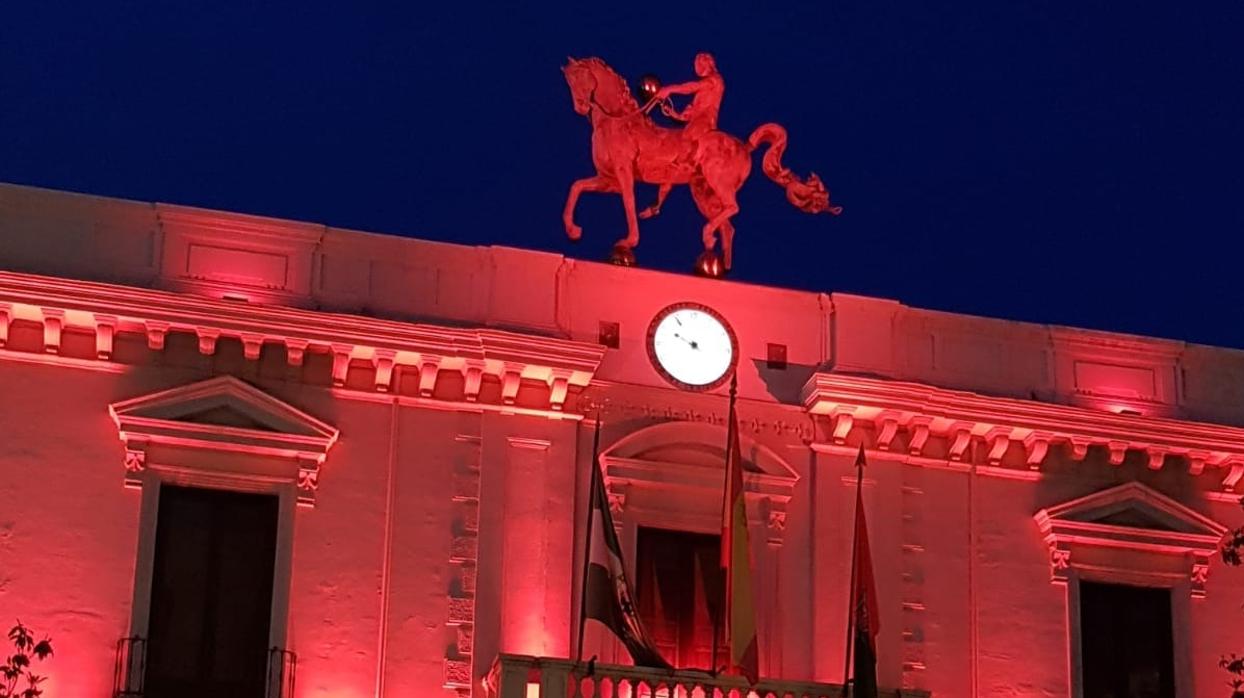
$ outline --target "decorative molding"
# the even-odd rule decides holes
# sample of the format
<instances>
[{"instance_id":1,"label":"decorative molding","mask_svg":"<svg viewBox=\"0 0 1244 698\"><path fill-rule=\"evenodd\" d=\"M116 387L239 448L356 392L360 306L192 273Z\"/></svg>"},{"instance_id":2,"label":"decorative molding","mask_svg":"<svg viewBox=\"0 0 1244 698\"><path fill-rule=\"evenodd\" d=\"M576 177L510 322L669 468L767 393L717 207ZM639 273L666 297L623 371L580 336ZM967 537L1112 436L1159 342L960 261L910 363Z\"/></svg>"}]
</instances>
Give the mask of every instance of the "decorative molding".
<instances>
[{"instance_id":1,"label":"decorative molding","mask_svg":"<svg viewBox=\"0 0 1244 698\"><path fill-rule=\"evenodd\" d=\"M286 349L287 364L291 366L298 367L303 365L306 351L310 343L304 340L286 337L283 341Z\"/></svg>"},{"instance_id":2,"label":"decorative molding","mask_svg":"<svg viewBox=\"0 0 1244 698\"><path fill-rule=\"evenodd\" d=\"M624 514L626 499L626 492L617 490L620 488L615 487L614 489L607 492L608 503L611 515L616 518Z\"/></svg>"},{"instance_id":3,"label":"decorative molding","mask_svg":"<svg viewBox=\"0 0 1244 698\"><path fill-rule=\"evenodd\" d=\"M438 378L442 357L429 355L423 357L419 365L419 383L418 390L421 397L429 398L433 396Z\"/></svg>"},{"instance_id":4,"label":"decorative molding","mask_svg":"<svg viewBox=\"0 0 1244 698\"><path fill-rule=\"evenodd\" d=\"M787 520L787 512L784 506L781 507L775 506L771 499L765 499L767 538L767 542L771 545L778 546L782 545L785 535Z\"/></svg>"},{"instance_id":5,"label":"decorative molding","mask_svg":"<svg viewBox=\"0 0 1244 698\"><path fill-rule=\"evenodd\" d=\"M169 327L168 323L156 321L146 321L144 324L148 347L151 351L162 351L165 346L166 337Z\"/></svg>"},{"instance_id":6,"label":"decorative molding","mask_svg":"<svg viewBox=\"0 0 1244 698\"><path fill-rule=\"evenodd\" d=\"M377 392L388 392L391 390L396 352L389 350L377 350L373 359L375 369L374 378L374 387ZM429 392L425 397L431 397Z\"/></svg>"},{"instance_id":7,"label":"decorative molding","mask_svg":"<svg viewBox=\"0 0 1244 698\"><path fill-rule=\"evenodd\" d=\"M467 361L462 368L464 379L464 397L469 402L475 402L478 400L484 372L484 363L477 361Z\"/></svg>"},{"instance_id":8,"label":"decorative molding","mask_svg":"<svg viewBox=\"0 0 1244 698\"><path fill-rule=\"evenodd\" d=\"M1011 443L1012 433L1012 429L1008 427L996 427L988 432L985 437L989 449L986 459L989 465L996 466L1000 465Z\"/></svg>"},{"instance_id":9,"label":"decorative molding","mask_svg":"<svg viewBox=\"0 0 1244 698\"><path fill-rule=\"evenodd\" d=\"M887 450L905 434L908 452L914 456L925 455L931 436L944 441L949 461L966 460L972 440L979 440L988 448L980 463L1002 468L1011 463L1037 470L1051 456L1053 445L1065 445L1072 460L1083 461L1092 445L1106 450L1108 463L1122 466L1129 452L1139 452L1150 469L1158 469L1184 458L1192 475L1202 473L1207 466L1222 469L1244 464L1244 428L1018 399L995 397L913 383L818 371L805 384L801 395L805 408L812 414L829 417L833 443L843 444L846 434L862 427L871 427L878 450ZM1238 476L1227 475L1222 486L1229 492L1244 473L1242 466ZM1024 444L1023 458L1012 457L1010 446L1017 442ZM849 416L849 425L844 427L843 416Z\"/></svg>"},{"instance_id":10,"label":"decorative molding","mask_svg":"<svg viewBox=\"0 0 1244 698\"><path fill-rule=\"evenodd\" d=\"M633 432L604 450L600 458L611 507L625 508L628 518L633 510L668 516L672 513L652 503L673 494L687 502L705 506L689 506L681 513L694 518L692 511L713 512L709 518L719 520L726 437L726 427L696 422L665 422ZM741 450L744 455L744 494L749 522L756 525L754 529L757 540L765 540L771 545L781 545L784 539L787 508L799 476L775 454L746 436L741 436ZM701 462L681 462L663 457L669 447L676 453L697 452L703 454ZM622 524L621 509L614 511L616 524Z\"/></svg>"},{"instance_id":11,"label":"decorative molding","mask_svg":"<svg viewBox=\"0 0 1244 698\"><path fill-rule=\"evenodd\" d=\"M299 505L314 506L315 496L319 486L320 463L313 459L300 459L297 477L298 501Z\"/></svg>"},{"instance_id":12,"label":"decorative molding","mask_svg":"<svg viewBox=\"0 0 1244 698\"><path fill-rule=\"evenodd\" d=\"M879 427L876 439L876 446L879 450L886 451L890 450L893 441L898 432L899 420L898 415L888 414L881 414L877 421Z\"/></svg>"},{"instance_id":13,"label":"decorative molding","mask_svg":"<svg viewBox=\"0 0 1244 698\"><path fill-rule=\"evenodd\" d=\"M43 336L44 352L51 354L59 354L64 323L65 310L58 308L50 308L46 307L41 309L43 325Z\"/></svg>"},{"instance_id":14,"label":"decorative molding","mask_svg":"<svg viewBox=\"0 0 1244 698\"><path fill-rule=\"evenodd\" d=\"M264 341L263 335L243 334L240 338L243 348L244 358L249 361L255 361L259 359L261 354Z\"/></svg>"},{"instance_id":15,"label":"decorative molding","mask_svg":"<svg viewBox=\"0 0 1244 698\"><path fill-rule=\"evenodd\" d=\"M1030 469L1037 470L1047 455L1052 438L1051 434L1039 432L1031 432L1023 438L1025 453L1025 462Z\"/></svg>"},{"instance_id":16,"label":"decorative molding","mask_svg":"<svg viewBox=\"0 0 1244 698\"><path fill-rule=\"evenodd\" d=\"M196 327L195 331L198 341L198 349L201 354L209 356L215 354L220 333L219 329L203 327Z\"/></svg>"},{"instance_id":17,"label":"decorative molding","mask_svg":"<svg viewBox=\"0 0 1244 698\"><path fill-rule=\"evenodd\" d=\"M845 444L854 424L853 410L849 409L839 409L831 414L832 430L832 434L831 438L834 443L840 445Z\"/></svg>"},{"instance_id":18,"label":"decorative molding","mask_svg":"<svg viewBox=\"0 0 1244 698\"><path fill-rule=\"evenodd\" d=\"M142 471L153 466L152 448L159 449L158 466L162 468L204 468L188 464L201 462L194 452L224 452L252 456L266 463L261 473L238 473L270 480L274 477L297 486L299 504L312 505L319 485L320 467L340 434L335 428L231 376L214 378L111 404L109 410L125 449L126 482L136 483ZM210 467L220 469L219 474L227 476L236 459L212 459L223 464Z\"/></svg>"},{"instance_id":19,"label":"decorative molding","mask_svg":"<svg viewBox=\"0 0 1244 698\"><path fill-rule=\"evenodd\" d=\"M330 348L333 359L331 371L332 385L339 388L344 387L348 376L349 365L351 358L351 347L347 345L332 344Z\"/></svg>"},{"instance_id":20,"label":"decorative molding","mask_svg":"<svg viewBox=\"0 0 1244 698\"><path fill-rule=\"evenodd\" d=\"M96 357L101 360L110 360L114 349L114 339L118 320L114 317L96 314L95 319Z\"/></svg>"},{"instance_id":21,"label":"decorative molding","mask_svg":"<svg viewBox=\"0 0 1244 698\"><path fill-rule=\"evenodd\" d=\"M1113 550L1116 568L1123 573L1147 574L1145 556L1178 556L1189 560L1186 575L1193 598L1204 597L1209 557L1215 554L1219 542L1227 530L1225 526L1139 482L1130 482L1040 510L1033 517L1050 551L1051 579L1055 582L1066 582L1071 569L1078 567L1076 551L1088 548ZM1152 521L1151 526L1110 523L1110 518L1125 512L1140 521Z\"/></svg>"},{"instance_id":22,"label":"decorative molding","mask_svg":"<svg viewBox=\"0 0 1244 698\"><path fill-rule=\"evenodd\" d=\"M168 332L195 334L200 352L211 355L221 337L241 340L247 360L257 360L265 342L285 344L289 365L300 366L308 350L333 354L332 380L334 387L345 388L351 358L374 361L377 376L370 388L382 392L392 387L388 379L399 366L413 367L419 376L419 396L432 399L439 370L465 371L467 378L461 395L445 396L445 401L476 402L486 395L504 405L549 410L556 419L572 391L584 389L593 378L606 349L598 344L483 328L469 329L393 321L265 304L255 304L156 290L0 271L0 344L7 339L8 324L18 306L44 313L45 348L52 353L59 351L60 331L68 317L109 318L111 334L126 328L142 328L151 351L163 351ZM534 405L519 395L524 384L547 384L547 403ZM500 396L481 390L484 379L491 376L501 384ZM82 328L98 334L100 325L93 321Z\"/></svg>"},{"instance_id":23,"label":"decorative molding","mask_svg":"<svg viewBox=\"0 0 1244 698\"><path fill-rule=\"evenodd\" d=\"M135 439L134 443L126 443L124 460L125 476L124 484L128 487L142 487L141 473L146 470L146 458L145 443Z\"/></svg>"},{"instance_id":24,"label":"decorative molding","mask_svg":"<svg viewBox=\"0 0 1244 698\"><path fill-rule=\"evenodd\" d=\"M1055 542L1049 544L1049 557L1051 576L1051 581L1063 583L1067 582L1070 565L1071 552L1065 545L1060 547L1059 543Z\"/></svg>"}]
</instances>

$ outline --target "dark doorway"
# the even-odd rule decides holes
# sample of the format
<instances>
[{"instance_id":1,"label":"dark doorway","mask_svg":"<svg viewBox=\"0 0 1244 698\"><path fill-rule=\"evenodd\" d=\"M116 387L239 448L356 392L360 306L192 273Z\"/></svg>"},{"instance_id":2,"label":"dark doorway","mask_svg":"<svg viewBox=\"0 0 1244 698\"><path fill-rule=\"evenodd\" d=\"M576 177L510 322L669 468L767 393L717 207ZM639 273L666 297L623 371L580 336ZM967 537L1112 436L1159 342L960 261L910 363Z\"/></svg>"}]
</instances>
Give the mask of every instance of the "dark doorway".
<instances>
[{"instance_id":1,"label":"dark doorway","mask_svg":"<svg viewBox=\"0 0 1244 698\"><path fill-rule=\"evenodd\" d=\"M147 698L217 698L224 696L255 698L264 697L275 559L278 500L275 496L163 485L160 492L150 611L145 692Z\"/></svg>"},{"instance_id":2,"label":"dark doorway","mask_svg":"<svg viewBox=\"0 0 1244 698\"><path fill-rule=\"evenodd\" d=\"M638 529L636 597L640 616L663 656L678 668L709 669L712 665L714 622L724 597L724 580L720 567L720 536L642 527ZM717 665L724 661L725 646L718 642Z\"/></svg>"},{"instance_id":3,"label":"dark doorway","mask_svg":"<svg viewBox=\"0 0 1244 698\"><path fill-rule=\"evenodd\" d=\"M1080 587L1082 664L1084 681L1084 698L1175 698L1171 596L1168 589L1081 582Z\"/></svg>"}]
</instances>

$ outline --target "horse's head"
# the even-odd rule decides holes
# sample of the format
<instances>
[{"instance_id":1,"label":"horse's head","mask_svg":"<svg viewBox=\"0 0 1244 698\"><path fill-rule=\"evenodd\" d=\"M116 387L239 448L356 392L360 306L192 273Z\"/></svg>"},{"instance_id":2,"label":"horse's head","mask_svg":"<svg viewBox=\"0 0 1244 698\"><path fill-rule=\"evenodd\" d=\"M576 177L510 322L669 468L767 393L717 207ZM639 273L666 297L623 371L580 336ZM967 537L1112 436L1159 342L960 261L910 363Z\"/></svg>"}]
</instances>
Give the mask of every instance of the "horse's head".
<instances>
[{"instance_id":1,"label":"horse's head","mask_svg":"<svg viewBox=\"0 0 1244 698\"><path fill-rule=\"evenodd\" d=\"M595 89L596 83L590 64L586 61L568 57L568 63L562 69L564 75L570 89L575 111L580 115L586 115L591 111L592 94Z\"/></svg>"},{"instance_id":2,"label":"horse's head","mask_svg":"<svg viewBox=\"0 0 1244 698\"><path fill-rule=\"evenodd\" d=\"M638 104L631 94L626 82L601 59L593 57L585 59L568 58L568 64L562 68L572 94L575 111L581 115L589 114L593 105L600 106L607 115L617 116L637 110Z\"/></svg>"}]
</instances>

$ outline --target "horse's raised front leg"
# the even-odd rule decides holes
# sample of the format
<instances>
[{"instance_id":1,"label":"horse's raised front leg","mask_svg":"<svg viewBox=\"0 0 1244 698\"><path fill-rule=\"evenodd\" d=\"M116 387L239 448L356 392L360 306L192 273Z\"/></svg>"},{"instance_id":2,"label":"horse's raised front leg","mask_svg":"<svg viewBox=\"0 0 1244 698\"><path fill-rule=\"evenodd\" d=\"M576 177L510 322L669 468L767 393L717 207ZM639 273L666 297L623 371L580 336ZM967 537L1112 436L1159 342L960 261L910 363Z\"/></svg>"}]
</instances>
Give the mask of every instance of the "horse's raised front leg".
<instances>
[{"instance_id":1,"label":"horse's raised front leg","mask_svg":"<svg viewBox=\"0 0 1244 698\"><path fill-rule=\"evenodd\" d=\"M639 219L647 219L658 215L665 200L672 188L672 184L667 183L659 185L656 202L639 213Z\"/></svg>"},{"instance_id":2,"label":"horse's raised front leg","mask_svg":"<svg viewBox=\"0 0 1244 698\"><path fill-rule=\"evenodd\" d=\"M580 240L582 233L582 229L574 223L574 213L579 196L584 192L603 192L616 191L615 183L607 177L596 175L596 176L579 179L572 183L566 203L563 216L563 220L567 235L573 241Z\"/></svg>"},{"instance_id":3,"label":"horse's raised front leg","mask_svg":"<svg viewBox=\"0 0 1244 698\"><path fill-rule=\"evenodd\" d=\"M617 246L630 249L636 247L639 242L639 232L634 189L634 176L629 168L620 168L616 175L617 185L622 198L627 220L627 236L618 242Z\"/></svg>"}]
</instances>

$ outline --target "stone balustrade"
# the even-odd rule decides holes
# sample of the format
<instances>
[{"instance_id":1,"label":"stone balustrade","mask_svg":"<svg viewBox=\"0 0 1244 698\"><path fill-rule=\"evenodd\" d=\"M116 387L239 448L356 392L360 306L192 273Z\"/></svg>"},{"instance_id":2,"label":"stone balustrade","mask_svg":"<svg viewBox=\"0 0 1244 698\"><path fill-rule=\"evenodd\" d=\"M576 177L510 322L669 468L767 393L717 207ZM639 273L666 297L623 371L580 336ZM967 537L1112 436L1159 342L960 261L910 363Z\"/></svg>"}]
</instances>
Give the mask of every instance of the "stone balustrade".
<instances>
[{"instance_id":1,"label":"stone balustrade","mask_svg":"<svg viewBox=\"0 0 1244 698\"><path fill-rule=\"evenodd\" d=\"M705 672L689 670L665 671L629 666L577 663L570 660L501 654L483 683L487 698L842 698L846 696L841 685L765 678L756 686L749 689L745 680L736 676L712 676ZM881 695L890 698L925 698L930 695L927 691L909 690L882 690Z\"/></svg>"}]
</instances>

